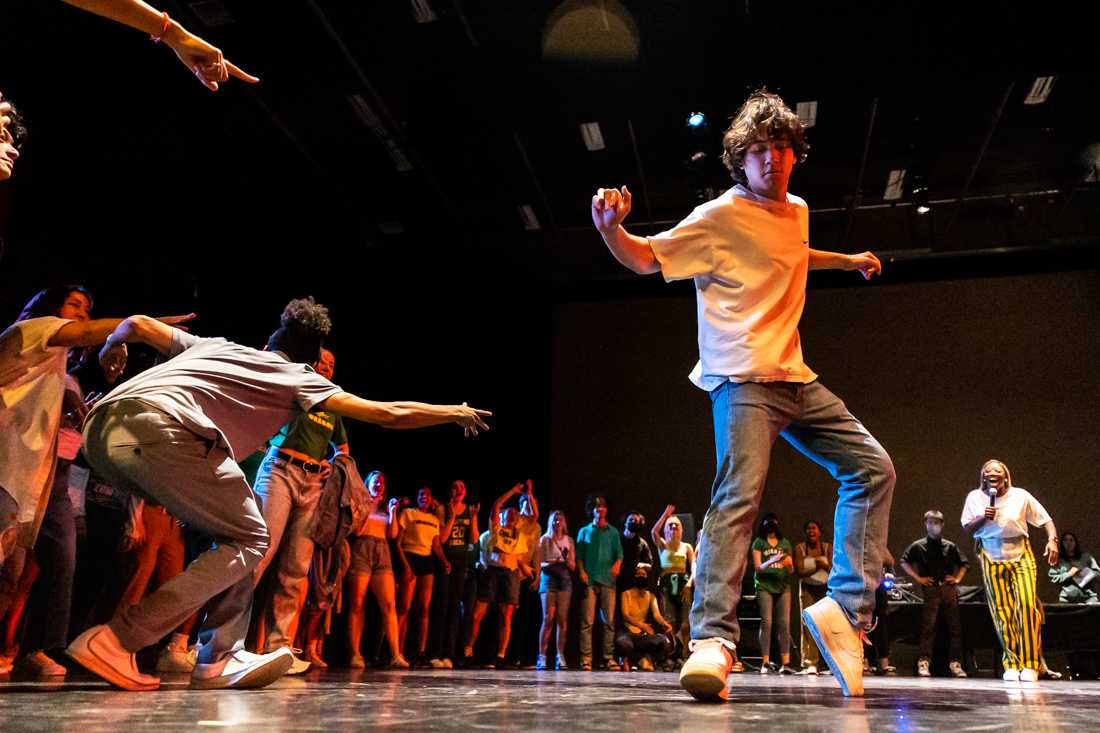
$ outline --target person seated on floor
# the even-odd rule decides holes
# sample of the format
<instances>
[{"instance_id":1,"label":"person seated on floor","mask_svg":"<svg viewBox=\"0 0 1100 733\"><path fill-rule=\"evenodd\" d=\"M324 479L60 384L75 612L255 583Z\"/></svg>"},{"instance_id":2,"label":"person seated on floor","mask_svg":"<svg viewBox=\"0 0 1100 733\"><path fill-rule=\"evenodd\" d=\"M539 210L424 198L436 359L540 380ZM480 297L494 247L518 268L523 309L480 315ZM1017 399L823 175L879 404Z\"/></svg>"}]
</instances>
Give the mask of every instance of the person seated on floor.
<instances>
[{"instance_id":1,"label":"person seated on floor","mask_svg":"<svg viewBox=\"0 0 1100 733\"><path fill-rule=\"evenodd\" d=\"M1075 534L1067 531L1063 533L1060 539L1059 562L1048 569L1048 573L1051 581L1060 586L1059 603L1082 603L1093 604L1100 603L1095 587L1097 580L1100 580L1100 566L1091 554L1082 551Z\"/></svg>"},{"instance_id":2,"label":"person seated on floor","mask_svg":"<svg viewBox=\"0 0 1100 733\"><path fill-rule=\"evenodd\" d=\"M660 613L656 596L650 590L649 573L652 565L637 562L632 587L621 592L619 604L621 626L615 638L615 648L622 661L622 669L629 670L636 667L642 671L653 672L656 664L662 664L673 648L671 635L675 629Z\"/></svg>"}]
</instances>

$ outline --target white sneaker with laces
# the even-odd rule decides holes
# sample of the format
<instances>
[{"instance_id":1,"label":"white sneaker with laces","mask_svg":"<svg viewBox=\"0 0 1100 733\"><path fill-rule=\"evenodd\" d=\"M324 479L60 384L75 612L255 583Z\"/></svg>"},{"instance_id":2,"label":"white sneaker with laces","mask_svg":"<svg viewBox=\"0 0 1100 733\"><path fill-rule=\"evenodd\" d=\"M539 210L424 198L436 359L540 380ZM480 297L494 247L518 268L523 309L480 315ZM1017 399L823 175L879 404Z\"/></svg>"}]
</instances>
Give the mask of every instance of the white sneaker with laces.
<instances>
[{"instance_id":1,"label":"white sneaker with laces","mask_svg":"<svg viewBox=\"0 0 1100 733\"><path fill-rule=\"evenodd\" d=\"M1038 682L1038 674L1037 670L1031 669L1025 669L1019 671L1019 682Z\"/></svg>"},{"instance_id":2,"label":"white sneaker with laces","mask_svg":"<svg viewBox=\"0 0 1100 733\"><path fill-rule=\"evenodd\" d=\"M1003 674L1002 679L1007 682L1019 682L1021 677L1020 671L1013 669L1006 669Z\"/></svg>"},{"instance_id":3,"label":"white sneaker with laces","mask_svg":"<svg viewBox=\"0 0 1100 733\"><path fill-rule=\"evenodd\" d=\"M815 676L819 673L815 665L807 665L801 669L798 673L799 675L808 676Z\"/></svg>"},{"instance_id":4,"label":"white sneaker with laces","mask_svg":"<svg viewBox=\"0 0 1100 733\"><path fill-rule=\"evenodd\" d=\"M919 659L917 667L917 673L919 677L931 677L929 660L925 659ZM953 663L957 665L957 662Z\"/></svg>"},{"instance_id":5,"label":"white sneaker with laces","mask_svg":"<svg viewBox=\"0 0 1100 733\"><path fill-rule=\"evenodd\" d=\"M297 675L302 674L309 670L312 666L310 662L300 657L302 650L295 648L290 648L293 659L290 668L284 673L287 675Z\"/></svg>"},{"instance_id":6,"label":"white sneaker with laces","mask_svg":"<svg viewBox=\"0 0 1100 733\"><path fill-rule=\"evenodd\" d=\"M217 662L206 664L198 663L192 673L191 687L197 689L251 689L265 687L282 677L292 666L294 659L292 651L285 647L272 652L258 655L242 650L231 653Z\"/></svg>"},{"instance_id":7,"label":"white sneaker with laces","mask_svg":"<svg viewBox=\"0 0 1100 733\"><path fill-rule=\"evenodd\" d=\"M949 669L952 674L955 678L965 678L968 676L967 674L958 661L951 661L949 665Z\"/></svg>"},{"instance_id":8,"label":"white sneaker with laces","mask_svg":"<svg viewBox=\"0 0 1100 733\"><path fill-rule=\"evenodd\" d=\"M679 680L682 687L698 700L716 702L728 699L727 679L733 663L732 654L736 646L730 641L719 638L702 639L689 642L690 656L681 669Z\"/></svg>"},{"instance_id":9,"label":"white sneaker with laces","mask_svg":"<svg viewBox=\"0 0 1100 733\"><path fill-rule=\"evenodd\" d=\"M863 695L863 647L865 635L853 627L846 614L835 600L827 596L802 612L803 621L816 642L822 657L834 674L845 696L858 697Z\"/></svg>"}]
</instances>

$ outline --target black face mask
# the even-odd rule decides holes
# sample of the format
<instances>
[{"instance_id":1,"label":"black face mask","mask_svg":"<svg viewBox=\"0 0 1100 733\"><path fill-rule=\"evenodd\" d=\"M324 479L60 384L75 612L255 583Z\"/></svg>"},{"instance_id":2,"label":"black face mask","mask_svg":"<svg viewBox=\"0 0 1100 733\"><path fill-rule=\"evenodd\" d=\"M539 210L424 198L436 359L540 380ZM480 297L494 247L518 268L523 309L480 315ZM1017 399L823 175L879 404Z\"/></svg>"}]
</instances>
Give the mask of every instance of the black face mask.
<instances>
[{"instance_id":1,"label":"black face mask","mask_svg":"<svg viewBox=\"0 0 1100 733\"><path fill-rule=\"evenodd\" d=\"M634 580L634 587L638 589L643 589L643 590L648 588L648 578L645 576L637 576Z\"/></svg>"},{"instance_id":2,"label":"black face mask","mask_svg":"<svg viewBox=\"0 0 1100 733\"><path fill-rule=\"evenodd\" d=\"M626 524L627 530L634 534L641 532L644 527L644 524L636 522L635 520L629 520Z\"/></svg>"},{"instance_id":3,"label":"black face mask","mask_svg":"<svg viewBox=\"0 0 1100 733\"><path fill-rule=\"evenodd\" d=\"M778 532L779 526L777 522L768 521L763 524L763 529L765 534L774 534Z\"/></svg>"}]
</instances>

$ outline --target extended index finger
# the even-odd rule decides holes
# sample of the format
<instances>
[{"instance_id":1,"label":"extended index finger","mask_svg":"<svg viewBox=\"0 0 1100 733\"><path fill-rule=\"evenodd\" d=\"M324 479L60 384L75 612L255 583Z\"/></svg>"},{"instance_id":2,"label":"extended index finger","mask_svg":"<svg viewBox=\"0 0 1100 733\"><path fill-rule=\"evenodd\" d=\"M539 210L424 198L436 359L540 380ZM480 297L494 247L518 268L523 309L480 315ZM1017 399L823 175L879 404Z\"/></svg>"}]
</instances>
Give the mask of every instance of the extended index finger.
<instances>
[{"instance_id":1,"label":"extended index finger","mask_svg":"<svg viewBox=\"0 0 1100 733\"><path fill-rule=\"evenodd\" d=\"M247 82L250 83L259 83L259 78L249 74L227 60L224 61L224 62L229 75Z\"/></svg>"}]
</instances>

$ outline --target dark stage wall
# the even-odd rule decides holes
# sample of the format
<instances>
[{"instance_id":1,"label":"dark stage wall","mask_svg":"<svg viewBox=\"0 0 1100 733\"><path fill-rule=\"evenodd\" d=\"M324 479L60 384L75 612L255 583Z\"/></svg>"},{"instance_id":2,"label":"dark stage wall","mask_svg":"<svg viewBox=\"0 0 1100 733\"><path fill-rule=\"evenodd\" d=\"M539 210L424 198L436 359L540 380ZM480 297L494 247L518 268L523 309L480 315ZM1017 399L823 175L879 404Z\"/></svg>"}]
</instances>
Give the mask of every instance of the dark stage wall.
<instances>
[{"instance_id":1,"label":"dark stage wall","mask_svg":"<svg viewBox=\"0 0 1100 733\"><path fill-rule=\"evenodd\" d=\"M979 467L987 458L1000 457L1010 466L1015 483L1033 492L1051 512L1059 530L1075 530L1087 550L1100 551L1100 497L1096 490L1100 451L1100 386L1096 378L1100 349L1100 271L1077 272L897 285L882 284L811 290L801 328L806 360L889 450L899 475L892 511L890 546L896 555L923 533L921 516L928 507L940 507L949 519L945 535L971 548L958 523L964 497L977 483ZM696 357L694 296L689 289L671 285L669 298L562 303L555 308L551 461L555 504L567 510L573 532L583 523L583 499L589 491L607 492L616 519L629 506L639 508L651 523L668 501L693 513L699 523L706 508L715 464L709 398L686 379ZM774 452L763 508L779 512L789 533L799 536L802 521L813 516L830 525L836 486L828 475L781 441ZM1054 601L1053 586L1042 576L1041 597ZM1031 535L1040 550L1044 533Z\"/></svg>"}]
</instances>

